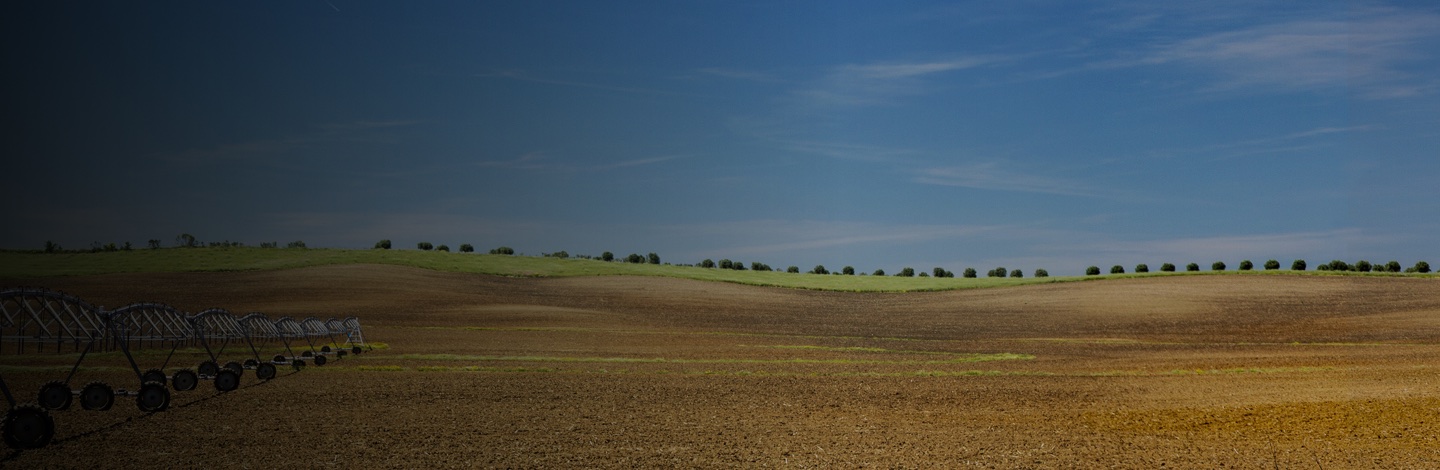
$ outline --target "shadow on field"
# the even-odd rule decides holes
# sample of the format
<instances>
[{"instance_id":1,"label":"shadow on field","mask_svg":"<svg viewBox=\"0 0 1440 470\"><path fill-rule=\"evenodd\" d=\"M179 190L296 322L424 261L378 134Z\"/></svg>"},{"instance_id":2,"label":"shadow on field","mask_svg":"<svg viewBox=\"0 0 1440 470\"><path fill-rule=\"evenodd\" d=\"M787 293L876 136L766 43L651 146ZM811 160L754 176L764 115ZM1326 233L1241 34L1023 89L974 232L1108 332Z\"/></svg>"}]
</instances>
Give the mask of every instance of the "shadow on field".
<instances>
[{"instance_id":1,"label":"shadow on field","mask_svg":"<svg viewBox=\"0 0 1440 470\"><path fill-rule=\"evenodd\" d=\"M47 447L51 447L97 435L105 434L118 429L134 421L146 419L155 414L165 411L144 413L138 416L131 416L111 424L62 438L53 439ZM169 409L178 409L185 408L200 404L250 388L264 385L276 380L293 375L299 372L291 372L282 376L278 376L268 381L261 381L240 387L230 392L212 394L182 404L172 405ZM26 451L13 449L0 458L0 465L10 462L21 456ZM34 449L39 451L44 449Z\"/></svg>"}]
</instances>

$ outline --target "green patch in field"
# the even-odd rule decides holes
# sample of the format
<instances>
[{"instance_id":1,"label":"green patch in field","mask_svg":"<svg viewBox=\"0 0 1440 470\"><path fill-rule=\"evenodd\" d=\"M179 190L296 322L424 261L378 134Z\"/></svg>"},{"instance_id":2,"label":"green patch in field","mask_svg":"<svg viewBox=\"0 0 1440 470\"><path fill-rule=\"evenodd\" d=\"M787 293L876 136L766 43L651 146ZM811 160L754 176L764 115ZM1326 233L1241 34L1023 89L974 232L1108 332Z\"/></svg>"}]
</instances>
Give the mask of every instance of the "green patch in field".
<instances>
[{"instance_id":1,"label":"green patch in field","mask_svg":"<svg viewBox=\"0 0 1440 470\"><path fill-rule=\"evenodd\" d=\"M829 364L886 365L909 364L946 364L1017 360L1032 360L1035 356L1026 354L1004 353L992 354L966 354L944 360L918 360L910 361L888 360L826 359L763 359L717 358L685 359L620 357L523 356L456 355L452 354L403 354L398 357L402 360L461 361L488 362L585 363L655 363L678 364Z\"/></svg>"},{"instance_id":2,"label":"green patch in field","mask_svg":"<svg viewBox=\"0 0 1440 470\"><path fill-rule=\"evenodd\" d=\"M378 366L360 366L355 368L356 370L363 371L402 371L406 370L403 366L387 365L380 365Z\"/></svg>"}]
</instances>

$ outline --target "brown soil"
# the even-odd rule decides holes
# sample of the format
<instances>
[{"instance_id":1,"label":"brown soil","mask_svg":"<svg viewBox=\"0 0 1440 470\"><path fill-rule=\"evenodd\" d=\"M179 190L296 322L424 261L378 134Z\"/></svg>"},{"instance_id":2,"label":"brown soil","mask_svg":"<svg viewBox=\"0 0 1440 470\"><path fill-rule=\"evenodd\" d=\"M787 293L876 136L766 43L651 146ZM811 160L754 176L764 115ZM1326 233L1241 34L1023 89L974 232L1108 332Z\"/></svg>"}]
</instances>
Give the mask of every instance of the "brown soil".
<instances>
[{"instance_id":1,"label":"brown soil","mask_svg":"<svg viewBox=\"0 0 1440 470\"><path fill-rule=\"evenodd\" d=\"M204 382L198 391L174 393L174 409L146 416L123 398L109 412L56 411L57 441L45 449L5 453L7 467L405 467L784 467L1219 468L1432 468L1440 466L1440 282L1428 279L1288 276L1210 276L1137 279L933 293L861 294L779 289L646 277L514 279L377 266L336 266L272 272L118 275L0 282L4 285L44 285L111 307L143 300L163 301L190 312L213 306L277 316L360 317L367 338L388 347L261 383L249 373L238 391L218 395ZM5 372L21 399L31 400L54 372ZM56 365L72 356L16 355L6 347L0 365ZM113 367L80 374L124 384L123 369ZM182 351L179 361L189 367L199 356Z\"/></svg>"}]
</instances>

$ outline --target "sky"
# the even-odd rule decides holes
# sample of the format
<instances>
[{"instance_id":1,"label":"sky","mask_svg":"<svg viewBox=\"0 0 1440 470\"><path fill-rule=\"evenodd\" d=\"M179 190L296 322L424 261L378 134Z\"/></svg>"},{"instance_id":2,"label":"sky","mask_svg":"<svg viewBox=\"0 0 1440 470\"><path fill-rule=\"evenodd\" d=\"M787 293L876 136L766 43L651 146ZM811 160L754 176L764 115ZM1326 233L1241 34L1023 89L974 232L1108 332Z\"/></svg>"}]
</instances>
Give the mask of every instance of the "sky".
<instances>
[{"instance_id":1,"label":"sky","mask_svg":"<svg viewBox=\"0 0 1440 470\"><path fill-rule=\"evenodd\" d=\"M194 235L202 241L305 242L309 247L368 248L383 238L406 250L421 242L542 254L658 253L666 263L696 263L705 258L861 271L1002 266L1074 276L1088 267L1280 260L1440 262L1440 206L1434 198L1440 177L1440 7L1431 2L1237 2L1067 1L962 2L524 1L408 2L297 0L245 2L112 2L16 1L0 5L3 58L4 199L8 211L0 248L39 249L50 239L69 249Z\"/></svg>"}]
</instances>

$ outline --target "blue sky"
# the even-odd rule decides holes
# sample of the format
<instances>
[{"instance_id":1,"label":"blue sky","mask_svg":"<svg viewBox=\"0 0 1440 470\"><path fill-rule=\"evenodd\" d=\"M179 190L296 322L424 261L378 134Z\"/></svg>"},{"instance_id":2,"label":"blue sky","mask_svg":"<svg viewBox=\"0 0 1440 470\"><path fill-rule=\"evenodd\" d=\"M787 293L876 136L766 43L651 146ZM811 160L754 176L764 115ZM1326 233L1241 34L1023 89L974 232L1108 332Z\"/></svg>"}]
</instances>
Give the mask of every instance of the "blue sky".
<instances>
[{"instance_id":1,"label":"blue sky","mask_svg":"<svg viewBox=\"0 0 1440 470\"><path fill-rule=\"evenodd\" d=\"M3 114L7 221L0 247L34 249L53 239L68 248L194 234L203 241L306 241L310 246L366 248L381 238L412 250L416 242L576 254L655 252L671 263L726 258L775 266L854 265L859 271L998 266L1076 275L1089 266L1281 259L1439 261L1440 206L1432 199L1440 178L1440 8L1428 2L735 2L370 2L319 0L274 2L6 2L0 11L6 69Z\"/></svg>"}]
</instances>

